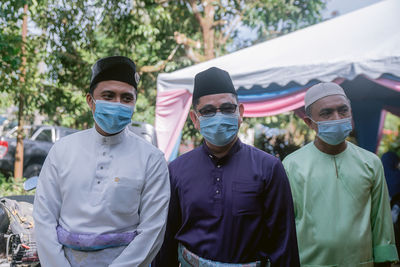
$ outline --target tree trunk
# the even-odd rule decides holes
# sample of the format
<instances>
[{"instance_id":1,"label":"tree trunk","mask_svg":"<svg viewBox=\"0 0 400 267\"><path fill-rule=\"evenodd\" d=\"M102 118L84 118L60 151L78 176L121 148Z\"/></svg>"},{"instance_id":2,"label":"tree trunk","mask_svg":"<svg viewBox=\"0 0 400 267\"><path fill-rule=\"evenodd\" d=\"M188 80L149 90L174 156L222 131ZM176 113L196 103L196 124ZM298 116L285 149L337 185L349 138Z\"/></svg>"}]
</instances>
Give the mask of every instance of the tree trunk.
<instances>
[{"instance_id":1,"label":"tree trunk","mask_svg":"<svg viewBox=\"0 0 400 267\"><path fill-rule=\"evenodd\" d=\"M26 64L25 46L27 31L27 18L28 6L26 3L24 6L24 15L22 27L22 42L23 40L22 49L22 73L20 79L21 83L18 102L19 100L18 111L18 120L17 141L15 154L14 171L14 176L16 181L21 181L23 176L23 158L24 154L23 137L23 120L24 98L24 91L23 89L25 81L26 68L25 70Z\"/></svg>"},{"instance_id":2,"label":"tree trunk","mask_svg":"<svg viewBox=\"0 0 400 267\"><path fill-rule=\"evenodd\" d=\"M204 9L204 16L201 23L200 23L202 31L203 38L204 50L205 59L208 60L215 58L214 47L214 27L213 29L214 19L215 9L213 5L210 3L213 1L206 1L203 3Z\"/></svg>"}]
</instances>

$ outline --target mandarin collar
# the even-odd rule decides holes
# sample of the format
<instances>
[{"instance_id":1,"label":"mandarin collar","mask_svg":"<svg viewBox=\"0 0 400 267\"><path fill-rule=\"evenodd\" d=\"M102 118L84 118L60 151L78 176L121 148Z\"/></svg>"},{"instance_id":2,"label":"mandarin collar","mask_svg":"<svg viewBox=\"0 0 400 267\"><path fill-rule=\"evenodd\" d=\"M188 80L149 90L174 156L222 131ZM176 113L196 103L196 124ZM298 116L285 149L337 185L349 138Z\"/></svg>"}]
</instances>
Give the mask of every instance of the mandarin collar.
<instances>
[{"instance_id":1,"label":"mandarin collar","mask_svg":"<svg viewBox=\"0 0 400 267\"><path fill-rule=\"evenodd\" d=\"M316 145L315 145L313 141L312 144L313 150L317 151L317 153L318 153L324 157L331 158L338 158L343 157L343 155L347 154L347 151L349 151L349 143L347 140L345 141L347 145L345 149L341 152L337 154L334 155L326 153L318 149Z\"/></svg>"},{"instance_id":2,"label":"mandarin collar","mask_svg":"<svg viewBox=\"0 0 400 267\"><path fill-rule=\"evenodd\" d=\"M218 157L214 156L204 140L203 139L202 148L203 150L214 163L219 165L221 164L225 164L229 159L234 154L240 150L242 146L242 143L238 137L234 144L229 151L228 154L221 158L216 158Z\"/></svg>"},{"instance_id":3,"label":"mandarin collar","mask_svg":"<svg viewBox=\"0 0 400 267\"><path fill-rule=\"evenodd\" d=\"M105 145L112 145L121 143L125 138L128 130L127 127L119 133L111 136L105 136L101 135L93 126L92 130L96 143L97 143Z\"/></svg>"}]
</instances>

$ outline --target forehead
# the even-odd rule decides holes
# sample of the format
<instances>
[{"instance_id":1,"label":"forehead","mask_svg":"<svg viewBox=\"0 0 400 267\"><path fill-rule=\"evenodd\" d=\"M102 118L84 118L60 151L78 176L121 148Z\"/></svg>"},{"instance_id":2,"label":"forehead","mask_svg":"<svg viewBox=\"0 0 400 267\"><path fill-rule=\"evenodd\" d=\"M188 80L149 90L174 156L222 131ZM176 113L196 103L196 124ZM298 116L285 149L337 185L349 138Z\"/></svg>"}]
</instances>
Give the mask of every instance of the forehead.
<instances>
[{"instance_id":1,"label":"forehead","mask_svg":"<svg viewBox=\"0 0 400 267\"><path fill-rule=\"evenodd\" d=\"M225 103L232 103L237 104L236 102L236 98L230 93L222 93L220 94L216 94L206 95L199 98L199 102L197 108L201 109L200 108L206 105L212 105L218 107L222 104Z\"/></svg>"},{"instance_id":2,"label":"forehead","mask_svg":"<svg viewBox=\"0 0 400 267\"><path fill-rule=\"evenodd\" d=\"M331 95L322 98L318 100L312 104L312 110L317 112L323 109L334 109L344 105L349 106L350 106L349 103L348 99L342 95Z\"/></svg>"},{"instance_id":3,"label":"forehead","mask_svg":"<svg viewBox=\"0 0 400 267\"><path fill-rule=\"evenodd\" d=\"M94 91L94 93L100 93L104 91L112 91L122 93L135 93L135 88L131 85L127 83L119 81L111 80L107 81L105 81L99 82Z\"/></svg>"}]
</instances>

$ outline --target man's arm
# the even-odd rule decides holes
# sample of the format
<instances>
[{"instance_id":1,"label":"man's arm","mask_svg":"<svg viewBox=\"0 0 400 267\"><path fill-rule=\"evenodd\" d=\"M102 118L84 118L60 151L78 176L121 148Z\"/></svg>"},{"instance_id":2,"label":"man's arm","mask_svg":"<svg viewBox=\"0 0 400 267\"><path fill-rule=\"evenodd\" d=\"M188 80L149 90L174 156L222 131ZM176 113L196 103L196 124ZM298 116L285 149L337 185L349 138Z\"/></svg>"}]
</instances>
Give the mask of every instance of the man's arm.
<instances>
[{"instance_id":1,"label":"man's arm","mask_svg":"<svg viewBox=\"0 0 400 267\"><path fill-rule=\"evenodd\" d=\"M397 250L396 250L393 227L388 193L382 165L378 159L377 161L377 165L375 169L376 174L371 192L371 219L373 243L373 250L374 262L377 263L389 264L390 267L390 263L398 260ZM381 266L380 264L375 266Z\"/></svg>"},{"instance_id":2,"label":"man's arm","mask_svg":"<svg viewBox=\"0 0 400 267\"><path fill-rule=\"evenodd\" d=\"M264 207L266 212L264 215L267 226L267 230L269 237L267 253L269 254L272 266L291 267L295 267L300 266L296 233L294 214L293 202L288 179L285 171L281 162L277 159L271 169L272 175L266 186L266 195L264 203Z\"/></svg>"},{"instance_id":3,"label":"man's arm","mask_svg":"<svg viewBox=\"0 0 400 267\"><path fill-rule=\"evenodd\" d=\"M171 194L168 216L166 232L163 244L160 251L155 259L152 263L152 267L179 267L178 254L178 241L174 238L181 224L181 211L178 194L178 189L172 177L172 172L170 168Z\"/></svg>"},{"instance_id":4,"label":"man's arm","mask_svg":"<svg viewBox=\"0 0 400 267\"><path fill-rule=\"evenodd\" d=\"M41 170L35 195L33 215L35 224L35 235L41 266L46 267L70 267L70 265L64 254L62 246L58 241L56 229L59 219L61 204L61 195L58 183L58 176L56 167L53 163L54 148L49 153Z\"/></svg>"},{"instance_id":5,"label":"man's arm","mask_svg":"<svg viewBox=\"0 0 400 267\"><path fill-rule=\"evenodd\" d=\"M150 158L146 167L146 177L140 200L139 213L140 222L137 228L138 234L135 238L113 262L109 267L129 267L133 266L142 267L148 267L150 263L156 255L162 244L164 235L170 195L170 189L167 165L162 154L154 155Z\"/></svg>"}]
</instances>

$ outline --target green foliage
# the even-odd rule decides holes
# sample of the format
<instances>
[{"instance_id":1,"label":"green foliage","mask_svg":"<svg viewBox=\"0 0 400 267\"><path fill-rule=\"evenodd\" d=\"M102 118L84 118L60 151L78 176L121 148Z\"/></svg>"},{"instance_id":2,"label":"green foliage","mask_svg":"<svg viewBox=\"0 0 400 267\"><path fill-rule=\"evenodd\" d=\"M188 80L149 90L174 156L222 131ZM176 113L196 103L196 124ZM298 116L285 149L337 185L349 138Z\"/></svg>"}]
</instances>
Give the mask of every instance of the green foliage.
<instances>
[{"instance_id":1,"label":"green foliage","mask_svg":"<svg viewBox=\"0 0 400 267\"><path fill-rule=\"evenodd\" d=\"M0 95L0 112L2 113L11 105L9 104L13 102L11 95L6 92L1 92Z\"/></svg>"},{"instance_id":2,"label":"green foliage","mask_svg":"<svg viewBox=\"0 0 400 267\"><path fill-rule=\"evenodd\" d=\"M256 138L255 139L254 146L268 153L277 157L282 161L286 156L300 148L303 144L298 145L294 143L291 134L286 134L288 135L283 134L272 136L268 136L263 134Z\"/></svg>"},{"instance_id":3,"label":"green foliage","mask_svg":"<svg viewBox=\"0 0 400 267\"><path fill-rule=\"evenodd\" d=\"M383 135L380 145L378 149L378 153L380 156L384 153L388 151L392 151L396 153L400 158L400 118L390 113L387 113L387 114L384 125L384 129L388 130L391 132Z\"/></svg>"},{"instance_id":4,"label":"green foliage","mask_svg":"<svg viewBox=\"0 0 400 267\"><path fill-rule=\"evenodd\" d=\"M192 140L195 147L199 145L200 145L201 142L203 138L197 129L195 129L195 127L192 121L191 120L189 115L188 115L186 120L185 125L182 131L182 140Z\"/></svg>"},{"instance_id":5,"label":"green foliage","mask_svg":"<svg viewBox=\"0 0 400 267\"><path fill-rule=\"evenodd\" d=\"M27 35L25 44L22 39L22 31L21 26L23 18L23 8L25 4L32 5L31 1L2 1L0 4L1 13L0 22L0 62L1 66L0 73L0 91L4 96L0 103L2 108L13 105L18 106L20 99L23 102L25 119L28 120L33 117L33 113L38 109L36 102L38 86L45 77L39 71L39 64L44 53L41 47L43 40L39 36L31 35ZM23 65L23 55L26 59L25 65ZM24 55L22 49L23 45L25 49Z\"/></svg>"},{"instance_id":6,"label":"green foliage","mask_svg":"<svg viewBox=\"0 0 400 267\"><path fill-rule=\"evenodd\" d=\"M131 5L124 4L119 1L76 1L66 4L61 1L44 0L37 3L33 18L40 27L46 29L46 45L49 49L45 57L50 84L41 91L52 92L50 96L43 94L46 98L39 99L38 105L44 113L49 114L52 122L70 126L84 128L92 125L92 118L84 100L77 101L88 90L91 65L100 57L115 55L124 55L134 59L138 67L150 65L157 65L160 60L167 58L171 50L176 46L170 26L173 22L171 15L165 11L163 7L152 1L143 2L134 0ZM154 122L156 90L155 83L157 73L150 73L144 72L142 74L137 105L134 119L140 121ZM170 70L175 68L177 61L167 66ZM72 104L64 105L72 100ZM90 116L85 116L88 112Z\"/></svg>"},{"instance_id":7,"label":"green foliage","mask_svg":"<svg viewBox=\"0 0 400 267\"><path fill-rule=\"evenodd\" d=\"M325 7L325 1L321 0L298 0L294 1L280 0L263 0L261 1L246 1L243 19L243 24L253 29L257 30L259 36L257 41L264 41L290 32L303 27L317 23L321 20L321 15L320 11ZM245 1L241 1L242 6Z\"/></svg>"},{"instance_id":8,"label":"green foliage","mask_svg":"<svg viewBox=\"0 0 400 267\"><path fill-rule=\"evenodd\" d=\"M23 182L16 182L16 180L15 179L7 178L2 174L0 174L0 197L15 195L33 195L35 192L35 190L31 191L28 192L23 189Z\"/></svg>"},{"instance_id":9,"label":"green foliage","mask_svg":"<svg viewBox=\"0 0 400 267\"><path fill-rule=\"evenodd\" d=\"M17 86L20 78L20 71L22 60L22 50L21 52L22 43L21 30L19 25L23 14L23 7L26 2L21 0L17 1L12 0L0 1L0 91L5 91L10 92Z\"/></svg>"},{"instance_id":10,"label":"green foliage","mask_svg":"<svg viewBox=\"0 0 400 267\"><path fill-rule=\"evenodd\" d=\"M28 120L37 112L48 115L48 123L78 128L86 128L92 126L92 117L83 95L88 92L91 66L100 57L115 55L124 55L134 59L142 76L134 120L154 123L156 92L156 78L159 72L170 72L193 64L196 58L201 61L205 53L204 29L198 17L207 17L205 3L211 3L213 8L212 21L214 52L216 56L226 54L228 46L238 49L251 44L254 40L237 40L240 27L247 27L257 30L259 36L256 41L265 40L316 22L320 19L319 11L323 8L325 0L299 0L295 1L281 0L245 1L240 0L216 1L203 0L191 5L191 1L134 0L126 2L115 0L77 0L73 1L57 0L33 0L28 2L20 0L8 0L0 2L0 65L0 91L9 93L15 105L20 91L24 95L25 115ZM19 83L21 64L21 33L22 7L26 2L29 6L30 26L35 29L28 36L26 44L27 53L26 84ZM191 123L187 123L183 133L183 139L198 139L199 135ZM183 34L189 40L193 41L191 45L177 40L176 35Z\"/></svg>"},{"instance_id":11,"label":"green foliage","mask_svg":"<svg viewBox=\"0 0 400 267\"><path fill-rule=\"evenodd\" d=\"M258 124L266 125L270 128L283 129L283 132L272 135L267 135L262 132L259 136L255 136L254 142L254 146L275 156L280 158L282 160L288 155L309 142L314 139L315 133L311 130L308 127L301 118L292 113L279 114L281 115L262 118L245 118L245 123L254 127Z\"/></svg>"}]
</instances>

